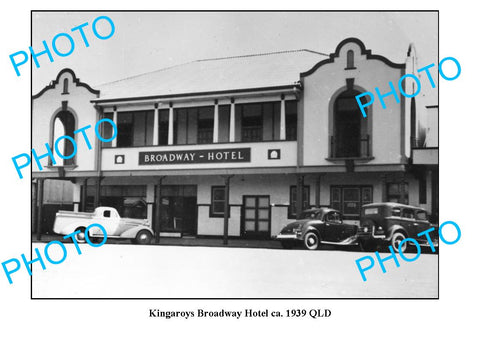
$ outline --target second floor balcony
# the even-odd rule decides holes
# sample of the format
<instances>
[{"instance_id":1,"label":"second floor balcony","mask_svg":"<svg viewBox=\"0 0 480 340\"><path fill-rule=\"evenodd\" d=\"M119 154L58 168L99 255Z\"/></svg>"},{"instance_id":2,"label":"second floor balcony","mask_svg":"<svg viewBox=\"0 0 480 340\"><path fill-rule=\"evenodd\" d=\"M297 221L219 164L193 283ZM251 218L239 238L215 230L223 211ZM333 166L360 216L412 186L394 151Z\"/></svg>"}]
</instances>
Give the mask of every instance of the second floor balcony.
<instances>
[{"instance_id":1,"label":"second floor balcony","mask_svg":"<svg viewBox=\"0 0 480 340\"><path fill-rule=\"evenodd\" d=\"M172 107L159 109L157 106L154 110L129 111L113 108L114 112L105 112L102 117L112 119L117 125L117 136L112 142L103 143L102 147L132 147L155 146L188 145L246 142L285 141L293 141L297 139L297 102L293 100L283 100L275 102L266 102L218 105L195 107ZM107 124L103 132L106 137L112 136L112 128Z\"/></svg>"},{"instance_id":2,"label":"second floor balcony","mask_svg":"<svg viewBox=\"0 0 480 340\"><path fill-rule=\"evenodd\" d=\"M330 136L330 151L329 158L333 160L336 159L348 159L359 158L368 159L372 157L371 150L370 135L359 136L351 135L345 136L337 134Z\"/></svg>"}]
</instances>

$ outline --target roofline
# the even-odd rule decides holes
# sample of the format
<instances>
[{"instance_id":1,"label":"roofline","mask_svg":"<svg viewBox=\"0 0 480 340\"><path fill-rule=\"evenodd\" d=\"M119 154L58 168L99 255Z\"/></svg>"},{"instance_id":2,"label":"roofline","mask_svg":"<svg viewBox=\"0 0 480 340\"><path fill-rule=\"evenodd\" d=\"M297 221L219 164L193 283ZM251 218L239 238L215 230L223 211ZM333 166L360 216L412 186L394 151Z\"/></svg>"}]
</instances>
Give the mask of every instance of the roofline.
<instances>
[{"instance_id":1,"label":"roofline","mask_svg":"<svg viewBox=\"0 0 480 340\"><path fill-rule=\"evenodd\" d=\"M272 52L260 53L245 55L241 55L226 57L220 57L212 58L200 59L193 61L196 62L210 61L219 60L224 60L231 59L244 58L271 55L299 52L307 52L316 54L328 57L329 56L328 54L308 49L297 49L295 50L288 50Z\"/></svg>"},{"instance_id":2,"label":"roofline","mask_svg":"<svg viewBox=\"0 0 480 340\"><path fill-rule=\"evenodd\" d=\"M387 58L381 55L371 54L371 50L367 50L363 42L359 39L354 37L350 37L345 39L338 44L334 53L330 54L329 58L321 61L315 65L309 70L300 74L301 77L305 77L310 75L316 71L320 67L326 64L333 63L335 58L338 58L341 48L348 43L356 43L360 47L362 55L366 55L367 59L379 60L383 62L392 68L403 69L407 68L405 63L400 64L392 62Z\"/></svg>"},{"instance_id":3,"label":"roofline","mask_svg":"<svg viewBox=\"0 0 480 340\"><path fill-rule=\"evenodd\" d=\"M155 70L146 72L139 74L134 75L124 78L96 85L96 86L101 87L124 81L154 73L161 72L170 69L199 62L220 60L224 60L233 59L253 57L270 55L299 52L307 52L320 55L326 57L330 56L328 54L308 49L299 49L295 50L288 50L272 52L258 53L257 54L241 55L225 57L220 57L200 59L195 60L162 68Z\"/></svg>"},{"instance_id":4,"label":"roofline","mask_svg":"<svg viewBox=\"0 0 480 340\"><path fill-rule=\"evenodd\" d=\"M54 89L59 82L60 76L64 73L70 73L76 86L84 87L90 92L98 96L100 93L100 91L94 89L87 84L80 81L80 79L76 77L76 76L73 70L69 68L63 68L58 74L55 80L51 81L52 82L41 90L41 91L34 95L32 95L32 99L36 99L43 95L47 90Z\"/></svg>"},{"instance_id":5,"label":"roofline","mask_svg":"<svg viewBox=\"0 0 480 340\"><path fill-rule=\"evenodd\" d=\"M90 101L97 104L103 104L117 102L139 101L142 100L169 99L179 97L189 97L211 95L218 95L232 93L252 92L256 92L282 90L290 90L301 89L301 83L294 83L296 84L276 86L255 88L238 89L217 91L197 92L183 93L164 95L143 96L137 97L125 97L121 98L101 99L94 99Z\"/></svg>"},{"instance_id":6,"label":"roofline","mask_svg":"<svg viewBox=\"0 0 480 340\"><path fill-rule=\"evenodd\" d=\"M418 209L427 210L423 208L416 206L406 204L394 202L375 202L377 203L372 203L364 205L363 207L378 206L384 206L386 205L394 207L402 207Z\"/></svg>"}]
</instances>

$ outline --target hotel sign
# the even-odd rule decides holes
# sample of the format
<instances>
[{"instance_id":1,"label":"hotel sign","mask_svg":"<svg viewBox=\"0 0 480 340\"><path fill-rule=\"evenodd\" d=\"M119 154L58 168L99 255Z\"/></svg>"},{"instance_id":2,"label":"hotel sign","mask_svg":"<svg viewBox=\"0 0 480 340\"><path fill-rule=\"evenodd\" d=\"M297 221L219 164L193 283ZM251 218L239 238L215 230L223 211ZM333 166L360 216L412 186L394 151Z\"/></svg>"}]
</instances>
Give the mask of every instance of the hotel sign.
<instances>
[{"instance_id":1,"label":"hotel sign","mask_svg":"<svg viewBox=\"0 0 480 340\"><path fill-rule=\"evenodd\" d=\"M139 152L139 165L151 165L174 164L214 163L231 163L250 162L250 148L238 148L234 149L220 149L198 150L166 151L161 151Z\"/></svg>"}]
</instances>

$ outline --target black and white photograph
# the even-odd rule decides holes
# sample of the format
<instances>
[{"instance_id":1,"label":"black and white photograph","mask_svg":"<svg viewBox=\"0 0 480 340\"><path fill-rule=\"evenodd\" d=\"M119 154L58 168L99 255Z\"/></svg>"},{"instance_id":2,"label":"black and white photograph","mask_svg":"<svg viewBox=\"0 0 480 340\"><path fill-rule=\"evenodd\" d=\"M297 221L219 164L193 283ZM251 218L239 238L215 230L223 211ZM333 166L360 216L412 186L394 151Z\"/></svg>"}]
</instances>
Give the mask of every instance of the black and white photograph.
<instances>
[{"instance_id":1,"label":"black and white photograph","mask_svg":"<svg viewBox=\"0 0 480 340\"><path fill-rule=\"evenodd\" d=\"M68 60L32 76L32 148L37 152L32 171L33 241L68 240L86 245L85 256L70 259L79 262L72 273L57 265L45 276L33 277L32 297L255 298L438 298L438 232L420 234L438 224L438 80L435 72L417 70L438 60L438 11L413 12L32 12L32 35L40 40L70 23L71 34L52 38L51 55L72 53ZM94 278L109 285L79 288L83 268L98 271ZM93 251L87 241L106 236L107 242ZM95 64L83 55L91 49L100 51ZM414 266L407 262L422 252ZM38 57L38 63L48 61L47 54ZM67 244L69 254L77 245ZM357 30L358 22L370 23ZM267 30L256 38L252 33ZM386 29L391 39L383 38Z\"/></svg>"},{"instance_id":2,"label":"black and white photograph","mask_svg":"<svg viewBox=\"0 0 480 340\"><path fill-rule=\"evenodd\" d=\"M149 2L106 4L87 0L83 3L17 3L3 10L1 74L5 127L1 139L2 182L1 301L0 315L8 338L48 336L52 339L93 337L252 338L262 335L281 339L320 336L400 339L406 335L465 338L474 334L472 306L478 301L476 202L478 167L476 152L479 118L475 113L476 47L472 28L474 9L428 1L423 6L409 0L396 6L379 2L324 4L280 2L269 7L262 3L226 4L208 0L204 3L153 4Z\"/></svg>"}]
</instances>

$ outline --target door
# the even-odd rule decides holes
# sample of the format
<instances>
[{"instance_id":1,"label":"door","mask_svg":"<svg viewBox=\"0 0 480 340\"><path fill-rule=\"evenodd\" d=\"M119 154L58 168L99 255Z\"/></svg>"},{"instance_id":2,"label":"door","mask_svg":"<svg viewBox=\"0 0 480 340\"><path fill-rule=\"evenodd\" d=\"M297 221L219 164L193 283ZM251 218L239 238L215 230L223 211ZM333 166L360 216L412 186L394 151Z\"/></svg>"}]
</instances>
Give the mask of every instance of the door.
<instances>
[{"instance_id":1,"label":"door","mask_svg":"<svg viewBox=\"0 0 480 340\"><path fill-rule=\"evenodd\" d=\"M419 240L423 242L427 242L427 239L425 235L423 235L419 237L417 235L431 228L431 225L429 221L428 222L428 217L426 211L422 210L417 210L415 213L415 220L414 224L415 228L415 236L414 238ZM431 238L433 239L436 237L432 236L436 234L432 233Z\"/></svg>"},{"instance_id":2,"label":"door","mask_svg":"<svg viewBox=\"0 0 480 340\"><path fill-rule=\"evenodd\" d=\"M270 200L269 196L243 196L243 202L242 215L243 219L242 228L242 236L249 238L262 239L270 238L270 221L271 219Z\"/></svg>"},{"instance_id":3,"label":"door","mask_svg":"<svg viewBox=\"0 0 480 340\"><path fill-rule=\"evenodd\" d=\"M415 238L416 236L416 231L415 214L414 210L409 208L403 208L402 211L401 215L402 219L400 221L400 225L404 227L409 237Z\"/></svg>"},{"instance_id":4,"label":"door","mask_svg":"<svg viewBox=\"0 0 480 340\"><path fill-rule=\"evenodd\" d=\"M196 235L197 231L197 205L196 186L191 185L177 186L171 185L173 186L162 186L161 190L160 205L160 231L165 232L180 233L183 235Z\"/></svg>"},{"instance_id":5,"label":"door","mask_svg":"<svg viewBox=\"0 0 480 340\"><path fill-rule=\"evenodd\" d=\"M337 242L341 240L343 235L344 228L341 222L339 213L333 211L326 214L324 218L325 225L324 226L324 237L325 237L324 241L331 242Z\"/></svg>"},{"instance_id":6,"label":"door","mask_svg":"<svg viewBox=\"0 0 480 340\"><path fill-rule=\"evenodd\" d=\"M102 215L97 217L96 220L97 220L99 224L103 226L107 232L107 235L112 236L118 236L119 234L119 226L120 218L116 212L114 210L110 209L107 209L103 210ZM100 230L94 231L95 235ZM101 231L98 233L102 233Z\"/></svg>"}]
</instances>

